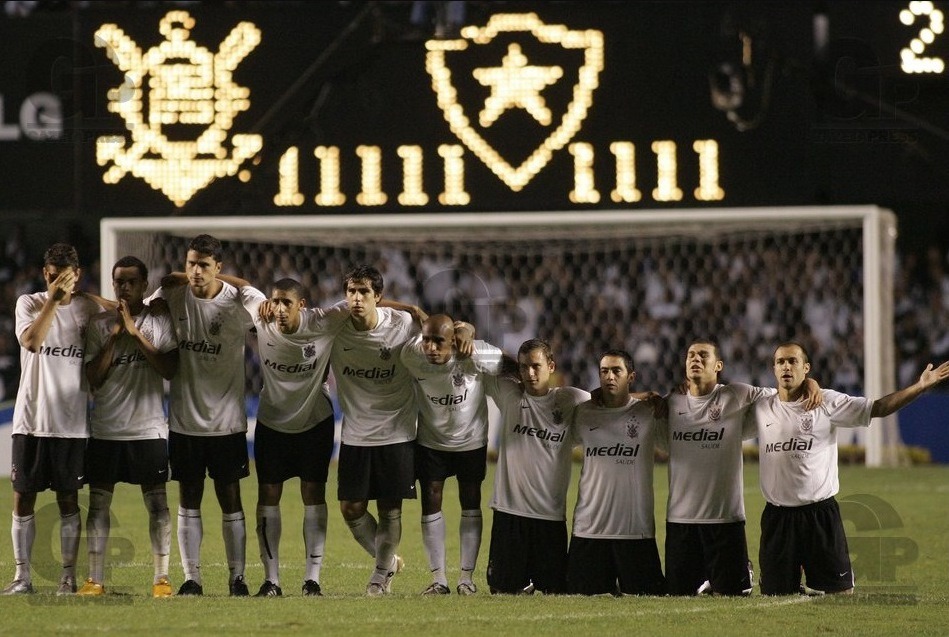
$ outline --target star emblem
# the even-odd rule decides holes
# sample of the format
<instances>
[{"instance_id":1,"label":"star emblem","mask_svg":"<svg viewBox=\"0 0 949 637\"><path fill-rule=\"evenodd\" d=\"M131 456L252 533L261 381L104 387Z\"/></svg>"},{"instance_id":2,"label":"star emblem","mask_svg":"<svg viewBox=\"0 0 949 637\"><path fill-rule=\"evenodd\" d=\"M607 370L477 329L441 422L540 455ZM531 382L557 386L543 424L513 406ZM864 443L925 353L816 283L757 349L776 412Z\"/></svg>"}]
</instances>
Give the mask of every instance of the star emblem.
<instances>
[{"instance_id":1,"label":"star emblem","mask_svg":"<svg viewBox=\"0 0 949 637\"><path fill-rule=\"evenodd\" d=\"M546 87L556 83L563 75L563 69L558 66L531 66L517 43L511 43L500 67L475 68L473 75L481 85L491 88L491 94L486 98L484 107L479 114L479 121L482 126L489 127L509 108L523 108L539 123L547 127L552 122L552 114L540 92Z\"/></svg>"}]
</instances>

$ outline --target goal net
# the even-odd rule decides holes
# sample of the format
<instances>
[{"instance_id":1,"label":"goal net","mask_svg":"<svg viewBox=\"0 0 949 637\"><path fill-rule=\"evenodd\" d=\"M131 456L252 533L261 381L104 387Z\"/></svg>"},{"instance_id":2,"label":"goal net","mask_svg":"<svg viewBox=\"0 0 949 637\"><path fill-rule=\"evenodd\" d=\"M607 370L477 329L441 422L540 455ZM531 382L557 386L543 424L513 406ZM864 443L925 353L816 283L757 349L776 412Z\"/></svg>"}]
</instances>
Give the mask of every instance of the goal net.
<instances>
[{"instance_id":1,"label":"goal net","mask_svg":"<svg viewBox=\"0 0 949 637\"><path fill-rule=\"evenodd\" d=\"M667 392L684 380L684 353L692 338L707 338L718 342L725 365L722 380L775 386L770 357L779 340L798 340L807 346L812 360L812 376L824 387L875 398L894 390L893 299L895 220L893 213L873 206L538 213L128 218L105 218L101 224L102 290L111 290L110 265L128 253L148 263L153 286L165 272L183 269L188 242L195 234L210 233L225 243L225 272L247 278L267 294L271 283L282 277L296 278L309 290L311 305L327 306L342 298L342 275L352 264L369 263L380 269L386 282L384 296L473 322L479 337L513 354L525 339L541 336L553 346L559 382L585 388L598 386L598 358L605 349L619 347L632 352L637 372L635 389ZM895 416L840 436L841 443L865 445L867 466L897 465L904 460ZM260 376L253 339L249 339L247 374L249 393L259 392Z\"/></svg>"}]
</instances>

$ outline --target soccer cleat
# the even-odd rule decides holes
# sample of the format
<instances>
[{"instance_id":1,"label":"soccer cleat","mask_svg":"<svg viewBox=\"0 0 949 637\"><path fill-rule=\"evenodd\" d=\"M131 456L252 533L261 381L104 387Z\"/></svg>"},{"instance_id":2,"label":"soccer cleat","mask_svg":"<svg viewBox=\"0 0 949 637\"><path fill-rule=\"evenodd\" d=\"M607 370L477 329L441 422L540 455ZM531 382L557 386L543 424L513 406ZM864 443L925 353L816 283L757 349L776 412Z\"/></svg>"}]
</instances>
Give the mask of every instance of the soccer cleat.
<instances>
[{"instance_id":1,"label":"soccer cleat","mask_svg":"<svg viewBox=\"0 0 949 637\"><path fill-rule=\"evenodd\" d=\"M162 576L157 582L153 584L152 593L153 598L163 598L172 596L172 588L168 579Z\"/></svg>"},{"instance_id":2,"label":"soccer cleat","mask_svg":"<svg viewBox=\"0 0 949 637\"><path fill-rule=\"evenodd\" d=\"M282 596L282 588L268 580L265 580L256 594L255 597L271 597Z\"/></svg>"},{"instance_id":3,"label":"soccer cleat","mask_svg":"<svg viewBox=\"0 0 949 637\"><path fill-rule=\"evenodd\" d=\"M88 578L83 585L77 592L77 595L82 596L100 596L105 594L104 586L102 584L94 582L94 579Z\"/></svg>"},{"instance_id":4,"label":"soccer cleat","mask_svg":"<svg viewBox=\"0 0 949 637\"><path fill-rule=\"evenodd\" d=\"M370 582L367 588L366 592L367 596L372 597L378 597L385 596L390 591L387 591L384 584L375 582Z\"/></svg>"},{"instance_id":5,"label":"soccer cleat","mask_svg":"<svg viewBox=\"0 0 949 637\"><path fill-rule=\"evenodd\" d=\"M477 593L477 589L476 585L472 582L462 582L458 584L456 590L458 595L465 596L473 595Z\"/></svg>"},{"instance_id":6,"label":"soccer cleat","mask_svg":"<svg viewBox=\"0 0 949 637\"><path fill-rule=\"evenodd\" d=\"M15 579L0 592L0 595L8 596L8 595L31 594L36 593L31 583L31 582L20 579Z\"/></svg>"},{"instance_id":7,"label":"soccer cleat","mask_svg":"<svg viewBox=\"0 0 949 637\"><path fill-rule=\"evenodd\" d=\"M313 580L306 580L302 587L302 594L305 596L322 596L321 588L319 583Z\"/></svg>"},{"instance_id":8,"label":"soccer cleat","mask_svg":"<svg viewBox=\"0 0 949 637\"><path fill-rule=\"evenodd\" d=\"M229 592L230 596L240 597L249 596L249 590L244 580L243 575L239 575L229 584Z\"/></svg>"},{"instance_id":9,"label":"soccer cleat","mask_svg":"<svg viewBox=\"0 0 949 637\"><path fill-rule=\"evenodd\" d=\"M64 575L61 579L56 594L60 596L67 595L71 595L77 593L77 587L74 576Z\"/></svg>"},{"instance_id":10,"label":"soccer cleat","mask_svg":"<svg viewBox=\"0 0 949 637\"><path fill-rule=\"evenodd\" d=\"M696 595L700 596L704 594L713 595L713 590L709 580L705 580L698 588L696 592Z\"/></svg>"},{"instance_id":11,"label":"soccer cleat","mask_svg":"<svg viewBox=\"0 0 949 637\"><path fill-rule=\"evenodd\" d=\"M450 595L450 590L447 585L437 582L433 582L420 594L425 595Z\"/></svg>"},{"instance_id":12,"label":"soccer cleat","mask_svg":"<svg viewBox=\"0 0 949 637\"><path fill-rule=\"evenodd\" d=\"M533 595L535 591L535 585L531 580L524 588L517 592L518 595Z\"/></svg>"},{"instance_id":13,"label":"soccer cleat","mask_svg":"<svg viewBox=\"0 0 949 637\"><path fill-rule=\"evenodd\" d=\"M202 585L193 580L188 579L179 588L177 595L182 596L199 596L203 595L203 589Z\"/></svg>"}]
</instances>

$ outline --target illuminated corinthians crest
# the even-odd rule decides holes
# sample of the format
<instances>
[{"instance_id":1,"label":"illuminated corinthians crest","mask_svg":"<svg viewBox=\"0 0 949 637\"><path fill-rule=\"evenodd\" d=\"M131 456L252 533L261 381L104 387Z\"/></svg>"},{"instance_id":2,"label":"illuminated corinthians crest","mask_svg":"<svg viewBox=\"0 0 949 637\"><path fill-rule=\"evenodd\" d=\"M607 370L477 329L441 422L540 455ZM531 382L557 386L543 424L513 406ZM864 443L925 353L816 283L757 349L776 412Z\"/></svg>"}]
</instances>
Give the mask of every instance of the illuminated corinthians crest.
<instances>
[{"instance_id":1,"label":"illuminated corinthians crest","mask_svg":"<svg viewBox=\"0 0 949 637\"><path fill-rule=\"evenodd\" d=\"M595 30L575 31L561 25L545 25L536 14L494 14L485 27L467 26L461 30L461 38L454 40L431 40L427 42L426 68L431 77L438 104L453 134L512 190L519 191L548 163L555 152L566 146L579 130L592 103L592 97L604 64L604 41L602 32ZM488 45L500 34L521 33L545 45L583 51L583 60L572 88L573 97L559 121L554 121L552 113L543 96L544 89L565 80L565 71L560 65L534 65L517 42L510 43L502 60L495 66L476 69L473 74L475 79L490 91L477 115L478 128L472 122L472 115L461 105L445 53L468 50L471 46ZM508 109L524 109L540 127L554 128L528 157L515 167L485 140L482 132L492 126Z\"/></svg>"},{"instance_id":2,"label":"illuminated corinthians crest","mask_svg":"<svg viewBox=\"0 0 949 637\"><path fill-rule=\"evenodd\" d=\"M242 162L258 153L263 146L260 135L234 134L227 145L229 131L237 114L248 109L250 90L232 82L233 71L260 42L262 34L254 24L241 21L222 42L216 54L189 39L195 22L187 11L171 11L160 21L159 30L166 40L144 52L116 24L104 24L95 33L95 46L105 48L110 59L125 75L124 83L108 91L109 110L121 116L131 136L131 144L125 137L109 136L97 138L96 156L99 166L109 166L103 175L105 183L116 183L127 174L140 178L180 207L215 179L235 174Z\"/></svg>"}]
</instances>

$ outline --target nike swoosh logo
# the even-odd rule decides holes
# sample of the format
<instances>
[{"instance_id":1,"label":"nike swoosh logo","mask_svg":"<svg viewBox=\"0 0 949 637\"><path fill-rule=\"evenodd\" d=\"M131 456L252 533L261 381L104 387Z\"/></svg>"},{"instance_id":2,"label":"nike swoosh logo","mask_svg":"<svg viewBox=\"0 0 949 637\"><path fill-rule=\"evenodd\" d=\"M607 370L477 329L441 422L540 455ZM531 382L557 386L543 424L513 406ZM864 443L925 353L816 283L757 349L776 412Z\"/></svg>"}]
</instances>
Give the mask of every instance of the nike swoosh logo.
<instances>
[{"instance_id":1,"label":"nike swoosh logo","mask_svg":"<svg viewBox=\"0 0 949 637\"><path fill-rule=\"evenodd\" d=\"M423 377L416 377L417 382L418 381L422 381L427 380Z\"/></svg>"},{"instance_id":2,"label":"nike swoosh logo","mask_svg":"<svg viewBox=\"0 0 949 637\"><path fill-rule=\"evenodd\" d=\"M678 415L684 415L688 412L677 412Z\"/></svg>"},{"instance_id":3,"label":"nike swoosh logo","mask_svg":"<svg viewBox=\"0 0 949 637\"><path fill-rule=\"evenodd\" d=\"M77 480L82 480L84 479L84 475L79 475L77 478Z\"/></svg>"},{"instance_id":4,"label":"nike swoosh logo","mask_svg":"<svg viewBox=\"0 0 949 637\"><path fill-rule=\"evenodd\" d=\"M768 427L773 426L771 425L775 423L766 423L766 425L764 426Z\"/></svg>"},{"instance_id":5,"label":"nike swoosh logo","mask_svg":"<svg viewBox=\"0 0 949 637\"><path fill-rule=\"evenodd\" d=\"M179 317L178 320L181 321L186 321L187 319L187 317Z\"/></svg>"},{"instance_id":6,"label":"nike swoosh logo","mask_svg":"<svg viewBox=\"0 0 949 637\"><path fill-rule=\"evenodd\" d=\"M342 347L343 351L351 351L353 348Z\"/></svg>"},{"instance_id":7,"label":"nike swoosh logo","mask_svg":"<svg viewBox=\"0 0 949 637\"><path fill-rule=\"evenodd\" d=\"M590 426L589 431L593 431L596 430L600 428L599 426L594 426L596 427L591 427Z\"/></svg>"}]
</instances>

